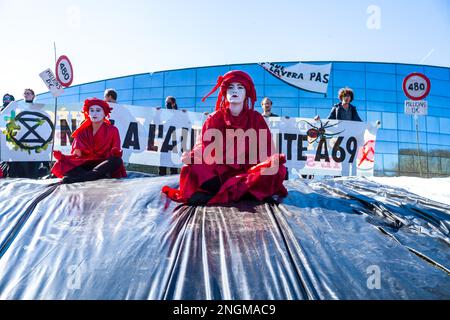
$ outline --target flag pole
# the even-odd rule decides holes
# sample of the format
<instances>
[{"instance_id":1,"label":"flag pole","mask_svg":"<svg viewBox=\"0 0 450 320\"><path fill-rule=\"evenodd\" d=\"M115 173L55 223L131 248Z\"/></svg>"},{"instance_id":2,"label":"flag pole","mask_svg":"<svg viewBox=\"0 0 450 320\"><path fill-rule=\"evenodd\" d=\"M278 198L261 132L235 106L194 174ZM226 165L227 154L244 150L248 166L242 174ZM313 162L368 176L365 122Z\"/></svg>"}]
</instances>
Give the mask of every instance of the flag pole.
<instances>
[{"instance_id":1,"label":"flag pole","mask_svg":"<svg viewBox=\"0 0 450 320\"><path fill-rule=\"evenodd\" d=\"M53 125L54 124L52 141L51 158L51 165L53 165L53 154L55 142L56 130L57 112L57 97L55 97L54 117ZM57 61L56 47L56 43L54 40L54 54L55 66ZM57 73L57 70L56 71Z\"/></svg>"},{"instance_id":2,"label":"flag pole","mask_svg":"<svg viewBox=\"0 0 450 320\"><path fill-rule=\"evenodd\" d=\"M421 179L422 177L422 168L420 152L419 135L419 130L418 115L416 114L414 114L415 125L416 129L416 134L417 150L417 154L419 165L419 169Z\"/></svg>"}]
</instances>

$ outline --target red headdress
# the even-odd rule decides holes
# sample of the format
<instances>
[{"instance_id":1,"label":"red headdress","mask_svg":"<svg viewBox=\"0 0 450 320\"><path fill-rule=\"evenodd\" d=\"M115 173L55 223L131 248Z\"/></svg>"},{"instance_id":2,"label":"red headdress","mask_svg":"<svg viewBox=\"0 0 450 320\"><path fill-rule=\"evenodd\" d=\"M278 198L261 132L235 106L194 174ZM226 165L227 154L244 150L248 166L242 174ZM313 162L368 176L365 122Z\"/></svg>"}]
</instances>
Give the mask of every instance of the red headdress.
<instances>
[{"instance_id":1,"label":"red headdress","mask_svg":"<svg viewBox=\"0 0 450 320\"><path fill-rule=\"evenodd\" d=\"M246 91L246 98L244 102L244 109L254 109L254 105L256 100L256 92L254 84L252 78L246 73L242 71L236 70L227 72L224 76L219 76L216 85L206 96L202 98L202 102L203 102L220 87L220 89L216 103L215 111L227 108L229 104L226 98L226 92L230 84L234 82L239 82L245 87ZM249 106L248 100L250 100L250 104Z\"/></svg>"},{"instance_id":2,"label":"red headdress","mask_svg":"<svg viewBox=\"0 0 450 320\"><path fill-rule=\"evenodd\" d=\"M92 123L91 119L89 117L89 108L94 105L102 107L104 111L105 115L104 122L110 124L110 121L106 118L109 118L112 109L106 101L96 98L90 98L85 100L84 105L82 111L83 114L85 119L82 123L79 128L78 128L72 133L72 137L76 137L79 132L83 129L91 125Z\"/></svg>"}]
</instances>

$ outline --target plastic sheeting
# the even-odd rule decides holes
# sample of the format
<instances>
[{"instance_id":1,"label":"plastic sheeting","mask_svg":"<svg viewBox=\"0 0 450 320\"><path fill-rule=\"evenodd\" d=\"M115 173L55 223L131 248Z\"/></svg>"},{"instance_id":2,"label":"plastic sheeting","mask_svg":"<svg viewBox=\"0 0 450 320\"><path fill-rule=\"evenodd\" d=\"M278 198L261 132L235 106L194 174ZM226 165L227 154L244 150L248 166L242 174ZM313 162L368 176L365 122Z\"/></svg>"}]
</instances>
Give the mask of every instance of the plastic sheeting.
<instances>
[{"instance_id":1,"label":"plastic sheeting","mask_svg":"<svg viewBox=\"0 0 450 320\"><path fill-rule=\"evenodd\" d=\"M159 190L166 184L176 187L179 176L166 177L136 177L120 180L105 180L67 185L54 185L55 180L0 179L0 299L450 299L450 207L410 194L403 190L385 186L359 178L344 178L319 181L285 181L290 195L279 205L245 201L224 206L183 206L169 200Z\"/></svg>"}]
</instances>

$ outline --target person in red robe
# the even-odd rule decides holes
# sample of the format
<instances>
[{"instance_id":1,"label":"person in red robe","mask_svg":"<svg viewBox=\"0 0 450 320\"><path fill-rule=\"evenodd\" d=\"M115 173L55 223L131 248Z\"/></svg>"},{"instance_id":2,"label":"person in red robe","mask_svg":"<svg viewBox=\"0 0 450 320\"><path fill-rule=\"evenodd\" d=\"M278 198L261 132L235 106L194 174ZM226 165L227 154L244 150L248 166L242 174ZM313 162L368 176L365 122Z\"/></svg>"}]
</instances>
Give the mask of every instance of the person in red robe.
<instances>
[{"instance_id":1,"label":"person in red robe","mask_svg":"<svg viewBox=\"0 0 450 320\"><path fill-rule=\"evenodd\" d=\"M85 118L84 122L72 134L73 139L71 154L67 155L62 154L61 151L54 151L54 157L57 160L51 171L55 176L62 179L62 183L70 183L95 180L103 178L117 178L126 177L126 172L121 158L122 154L120 138L118 129L109 122L108 118L112 109L107 102L96 98L90 98L85 101L82 112Z\"/></svg>"},{"instance_id":2,"label":"person in red robe","mask_svg":"<svg viewBox=\"0 0 450 320\"><path fill-rule=\"evenodd\" d=\"M254 106L256 99L256 90L252 79L246 72L236 70L219 77L216 85L208 95L204 97L202 101L219 89L215 112L209 115L202 128L201 141L189 152L184 153L182 159L184 164L181 170L179 190L165 185L162 190L171 200L194 205L226 203L243 199L255 199L261 201L270 201L274 195L282 197L287 196L287 191L283 184L286 174L285 155L275 153L269 129L266 122L260 113L254 110ZM245 144L236 143L235 137L226 135L232 133L236 134L239 132L254 133L255 140L244 138Z\"/></svg>"}]
</instances>

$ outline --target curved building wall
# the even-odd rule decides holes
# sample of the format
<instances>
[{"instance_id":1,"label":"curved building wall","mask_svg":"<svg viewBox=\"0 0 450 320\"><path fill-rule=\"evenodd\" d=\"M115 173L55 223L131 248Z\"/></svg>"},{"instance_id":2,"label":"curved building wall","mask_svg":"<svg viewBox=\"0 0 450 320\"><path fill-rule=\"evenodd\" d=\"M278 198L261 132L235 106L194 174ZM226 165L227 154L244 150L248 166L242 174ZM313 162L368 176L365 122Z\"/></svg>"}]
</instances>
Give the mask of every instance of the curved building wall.
<instances>
[{"instance_id":1,"label":"curved building wall","mask_svg":"<svg viewBox=\"0 0 450 320\"><path fill-rule=\"evenodd\" d=\"M355 93L354 103L362 119L366 121L381 120L382 125L377 137L375 175L419 175L419 162L417 154L416 132L413 117L404 114L404 101L407 99L402 90L402 82L405 76L412 72L422 72L431 79L431 91L427 98L429 110L428 115L419 118L420 157L424 176L450 176L450 68L428 66L387 63L355 62L332 62L332 68L327 95L308 92L292 87L274 77L256 64L248 64L202 67L132 75L73 86L65 90L65 94L58 99L59 103L79 102L89 97L103 97L103 93L106 88L115 88L118 93L118 103L145 106L164 106L165 97L171 95L176 97L178 106L188 110L200 112L213 110L216 94L211 96L204 104L200 100L215 84L218 76L230 70L239 69L248 72L254 80L258 97L257 108L260 108L260 102L265 95L273 100L273 112L282 116L299 117L313 117L317 114L323 118L327 117L332 105L338 102L337 95L338 90L345 86L351 87ZM38 95L36 102L54 102L49 93ZM294 62L278 63L287 66ZM321 64L328 61L310 62Z\"/></svg>"}]
</instances>

